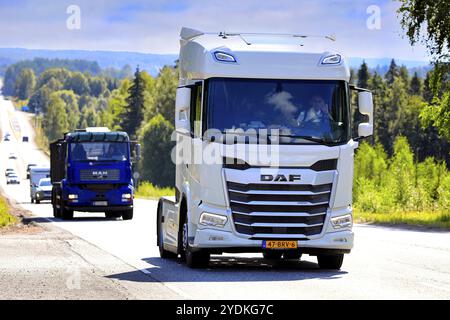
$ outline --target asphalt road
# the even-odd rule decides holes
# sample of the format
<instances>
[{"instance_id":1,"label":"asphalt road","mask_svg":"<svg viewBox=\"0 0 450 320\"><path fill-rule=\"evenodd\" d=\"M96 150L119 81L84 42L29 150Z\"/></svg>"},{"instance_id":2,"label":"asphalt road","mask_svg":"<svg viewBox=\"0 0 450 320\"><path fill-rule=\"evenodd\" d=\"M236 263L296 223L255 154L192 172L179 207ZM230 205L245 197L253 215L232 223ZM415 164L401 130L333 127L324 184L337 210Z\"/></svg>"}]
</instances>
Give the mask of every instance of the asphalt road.
<instances>
[{"instance_id":1,"label":"asphalt road","mask_svg":"<svg viewBox=\"0 0 450 320\"><path fill-rule=\"evenodd\" d=\"M97 247L105 254L131 266L130 270L119 272L104 269L105 277L123 282L153 282L158 281L178 297L192 299L450 299L450 232L428 232L363 225L355 225L355 247L351 254L347 255L341 271L323 271L318 269L315 257L304 256L301 261L288 261L276 263L266 263L260 254L241 254L213 256L209 268L205 270L191 270L177 260L160 260L156 244L155 225L156 201L137 199L135 203L135 215L132 221L106 220L102 214L75 213L74 221L63 221L52 217L50 203L30 204L28 180L25 179L25 167L28 162L48 163L47 157L33 144L33 131L30 125L30 116L13 110L11 103L0 97L0 122L3 131L12 133L12 141L0 143L0 182L8 196L35 215L37 222L61 228ZM6 185L4 174L5 165L12 161L23 179L20 185ZM30 135L30 143L21 143L21 135ZM9 151L19 155L18 160L8 160ZM158 298L158 292L153 292L151 298ZM150 297L143 293L134 297ZM82 257L85 253L82 248L78 252Z\"/></svg>"}]
</instances>

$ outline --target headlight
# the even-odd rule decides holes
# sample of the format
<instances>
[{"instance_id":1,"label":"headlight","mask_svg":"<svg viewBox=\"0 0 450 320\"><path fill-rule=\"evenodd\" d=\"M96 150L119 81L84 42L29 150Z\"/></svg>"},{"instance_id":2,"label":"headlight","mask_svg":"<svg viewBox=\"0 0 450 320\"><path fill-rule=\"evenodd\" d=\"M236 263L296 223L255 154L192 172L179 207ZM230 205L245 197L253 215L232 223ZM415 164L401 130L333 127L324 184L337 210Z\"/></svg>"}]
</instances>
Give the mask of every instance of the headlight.
<instances>
[{"instance_id":1,"label":"headlight","mask_svg":"<svg viewBox=\"0 0 450 320\"><path fill-rule=\"evenodd\" d=\"M78 199L78 195L76 194L69 194L68 197L68 199L73 200L74 199Z\"/></svg>"},{"instance_id":2,"label":"headlight","mask_svg":"<svg viewBox=\"0 0 450 320\"><path fill-rule=\"evenodd\" d=\"M203 212L200 217L199 223L203 225L209 226L213 226L222 227L226 224L227 220L227 217L225 216L215 214L204 212Z\"/></svg>"},{"instance_id":3,"label":"headlight","mask_svg":"<svg viewBox=\"0 0 450 320\"><path fill-rule=\"evenodd\" d=\"M351 214L347 214L342 216L332 217L330 220L333 227L335 229L351 228L352 226L352 216Z\"/></svg>"},{"instance_id":4,"label":"headlight","mask_svg":"<svg viewBox=\"0 0 450 320\"><path fill-rule=\"evenodd\" d=\"M129 193L125 193L127 194L122 194L122 199L131 199L132 197L133 196Z\"/></svg>"}]
</instances>

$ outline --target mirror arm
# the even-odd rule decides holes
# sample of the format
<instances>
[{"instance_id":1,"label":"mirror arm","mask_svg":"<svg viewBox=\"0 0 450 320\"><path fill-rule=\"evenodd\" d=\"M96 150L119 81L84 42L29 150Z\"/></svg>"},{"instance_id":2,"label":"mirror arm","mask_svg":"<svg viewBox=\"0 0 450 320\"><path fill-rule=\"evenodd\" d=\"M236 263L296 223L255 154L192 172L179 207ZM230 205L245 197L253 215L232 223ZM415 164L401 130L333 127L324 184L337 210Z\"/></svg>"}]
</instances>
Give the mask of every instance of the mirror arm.
<instances>
[{"instance_id":1,"label":"mirror arm","mask_svg":"<svg viewBox=\"0 0 450 320\"><path fill-rule=\"evenodd\" d=\"M349 84L349 88L352 90L359 92L371 92L371 90L365 88L357 87L357 86L353 84Z\"/></svg>"}]
</instances>

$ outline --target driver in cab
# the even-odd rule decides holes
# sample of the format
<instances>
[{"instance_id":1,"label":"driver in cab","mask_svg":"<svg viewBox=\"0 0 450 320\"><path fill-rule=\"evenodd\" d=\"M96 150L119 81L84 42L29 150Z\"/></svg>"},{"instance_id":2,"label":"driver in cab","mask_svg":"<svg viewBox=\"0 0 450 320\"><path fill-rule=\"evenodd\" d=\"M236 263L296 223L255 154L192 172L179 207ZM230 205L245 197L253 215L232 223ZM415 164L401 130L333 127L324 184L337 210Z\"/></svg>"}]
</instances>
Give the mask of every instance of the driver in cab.
<instances>
[{"instance_id":1,"label":"driver in cab","mask_svg":"<svg viewBox=\"0 0 450 320\"><path fill-rule=\"evenodd\" d=\"M314 95L310 101L310 108L306 111L301 111L298 116L297 121L298 125L301 126L306 124L319 125L333 121L333 119L330 114L328 106L320 95Z\"/></svg>"}]
</instances>

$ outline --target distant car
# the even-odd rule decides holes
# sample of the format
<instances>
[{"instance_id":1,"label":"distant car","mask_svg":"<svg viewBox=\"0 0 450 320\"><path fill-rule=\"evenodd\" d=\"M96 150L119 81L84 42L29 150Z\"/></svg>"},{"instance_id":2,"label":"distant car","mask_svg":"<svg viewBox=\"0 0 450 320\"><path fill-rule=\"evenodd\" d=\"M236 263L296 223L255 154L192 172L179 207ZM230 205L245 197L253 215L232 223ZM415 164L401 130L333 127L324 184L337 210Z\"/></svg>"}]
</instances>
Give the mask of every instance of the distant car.
<instances>
[{"instance_id":1,"label":"distant car","mask_svg":"<svg viewBox=\"0 0 450 320\"><path fill-rule=\"evenodd\" d=\"M4 137L4 141L10 141L10 137L5 135Z\"/></svg>"},{"instance_id":2,"label":"distant car","mask_svg":"<svg viewBox=\"0 0 450 320\"><path fill-rule=\"evenodd\" d=\"M17 157L15 153L10 153L9 155L9 159L17 159Z\"/></svg>"},{"instance_id":3,"label":"distant car","mask_svg":"<svg viewBox=\"0 0 450 320\"><path fill-rule=\"evenodd\" d=\"M51 200L52 186L52 184L50 178L44 178L40 179L38 184L36 188L35 197L34 201L38 204L43 200ZM33 203L33 198L32 201Z\"/></svg>"},{"instance_id":4,"label":"distant car","mask_svg":"<svg viewBox=\"0 0 450 320\"><path fill-rule=\"evenodd\" d=\"M27 136L23 136L22 138L22 142L28 142L29 141L29 137Z\"/></svg>"},{"instance_id":5,"label":"distant car","mask_svg":"<svg viewBox=\"0 0 450 320\"><path fill-rule=\"evenodd\" d=\"M27 172L26 179L29 179L30 177L30 168L34 166L36 166L36 164L30 163L27 165Z\"/></svg>"},{"instance_id":6,"label":"distant car","mask_svg":"<svg viewBox=\"0 0 450 320\"><path fill-rule=\"evenodd\" d=\"M13 168L6 168L5 173L6 178L8 175L9 175L16 172L15 171Z\"/></svg>"},{"instance_id":7,"label":"distant car","mask_svg":"<svg viewBox=\"0 0 450 320\"><path fill-rule=\"evenodd\" d=\"M20 180L18 176L16 174L12 174L8 176L6 180L7 180L7 184L20 184Z\"/></svg>"}]
</instances>

